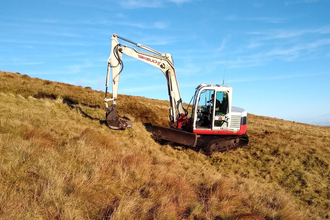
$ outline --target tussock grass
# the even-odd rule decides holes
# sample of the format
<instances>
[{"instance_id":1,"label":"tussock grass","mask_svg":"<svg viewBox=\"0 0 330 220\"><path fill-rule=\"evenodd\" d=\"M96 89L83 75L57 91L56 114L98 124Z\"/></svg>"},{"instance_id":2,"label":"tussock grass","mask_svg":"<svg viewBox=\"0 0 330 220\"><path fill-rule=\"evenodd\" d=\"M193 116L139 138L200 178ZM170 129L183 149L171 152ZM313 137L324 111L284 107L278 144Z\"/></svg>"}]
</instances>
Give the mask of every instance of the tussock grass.
<instances>
[{"instance_id":1,"label":"tussock grass","mask_svg":"<svg viewBox=\"0 0 330 220\"><path fill-rule=\"evenodd\" d=\"M168 126L168 102L130 96L119 96L119 115L129 117L134 127L123 131L109 130L104 123L105 117L103 102L103 93L86 88L32 78L16 73L0 72L0 219L227 219L310 219L329 219L329 155L330 129L259 116L249 115L248 130L251 143L247 146L238 150L215 154L210 157L179 146L173 148L167 145L160 145L152 139L145 122Z\"/></svg>"},{"instance_id":2,"label":"tussock grass","mask_svg":"<svg viewBox=\"0 0 330 220\"><path fill-rule=\"evenodd\" d=\"M329 169L330 157L330 129L327 127L320 127L259 116L249 115L249 130L250 144L246 148L224 154L217 154L212 157L212 162L221 172L250 179L257 179L262 182L271 183L280 187L291 193L298 204L305 206L307 210L315 215L312 219L325 219L329 218L329 210L330 206L329 193L330 173Z\"/></svg>"}]
</instances>

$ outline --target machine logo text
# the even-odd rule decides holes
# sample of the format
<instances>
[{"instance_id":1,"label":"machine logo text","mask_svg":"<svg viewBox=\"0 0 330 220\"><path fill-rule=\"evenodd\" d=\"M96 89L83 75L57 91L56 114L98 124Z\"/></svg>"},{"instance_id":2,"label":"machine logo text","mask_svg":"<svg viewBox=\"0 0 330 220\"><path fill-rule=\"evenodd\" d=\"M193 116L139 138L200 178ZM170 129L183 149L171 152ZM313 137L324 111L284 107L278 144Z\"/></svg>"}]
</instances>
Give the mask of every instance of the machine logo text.
<instances>
[{"instance_id":1,"label":"machine logo text","mask_svg":"<svg viewBox=\"0 0 330 220\"><path fill-rule=\"evenodd\" d=\"M153 63L158 64L158 66L160 62L156 61L158 60L151 59L147 57L140 55L138 55L139 58L150 62Z\"/></svg>"}]
</instances>

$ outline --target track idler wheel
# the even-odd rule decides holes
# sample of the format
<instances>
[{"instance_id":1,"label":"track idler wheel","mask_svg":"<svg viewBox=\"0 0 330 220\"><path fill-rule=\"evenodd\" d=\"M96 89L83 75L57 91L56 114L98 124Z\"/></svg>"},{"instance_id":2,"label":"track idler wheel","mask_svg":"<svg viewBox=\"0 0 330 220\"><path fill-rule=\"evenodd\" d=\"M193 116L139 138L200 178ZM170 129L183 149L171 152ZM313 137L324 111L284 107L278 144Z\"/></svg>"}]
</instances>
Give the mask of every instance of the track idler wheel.
<instances>
[{"instance_id":1,"label":"track idler wheel","mask_svg":"<svg viewBox=\"0 0 330 220\"><path fill-rule=\"evenodd\" d=\"M109 128L116 130L123 130L129 127L133 127L132 126L131 122L120 117L118 115L116 112L116 105L112 105L106 109L106 122Z\"/></svg>"}]
</instances>

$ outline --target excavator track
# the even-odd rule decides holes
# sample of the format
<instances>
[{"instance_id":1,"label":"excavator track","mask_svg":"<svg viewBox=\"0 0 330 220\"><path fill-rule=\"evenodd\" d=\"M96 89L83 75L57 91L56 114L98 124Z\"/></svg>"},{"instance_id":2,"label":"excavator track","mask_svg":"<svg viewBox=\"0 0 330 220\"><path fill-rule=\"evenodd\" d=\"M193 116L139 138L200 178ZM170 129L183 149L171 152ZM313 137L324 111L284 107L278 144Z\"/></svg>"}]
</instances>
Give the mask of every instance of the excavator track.
<instances>
[{"instance_id":1,"label":"excavator track","mask_svg":"<svg viewBox=\"0 0 330 220\"><path fill-rule=\"evenodd\" d=\"M157 126L153 126L153 135L154 139L159 140L164 140L184 145L198 151L202 151L205 154L210 155L216 152L224 152L229 150L233 150L247 145L249 141L248 135L228 136L228 135L224 136L218 135L219 136L211 135L198 135L193 133L172 128L168 128Z\"/></svg>"},{"instance_id":2,"label":"excavator track","mask_svg":"<svg viewBox=\"0 0 330 220\"><path fill-rule=\"evenodd\" d=\"M205 154L211 155L212 153L219 152L224 152L230 150L234 150L242 147L247 145L249 141L248 135L244 134L245 135L233 136L201 136L198 138L197 145Z\"/></svg>"}]
</instances>

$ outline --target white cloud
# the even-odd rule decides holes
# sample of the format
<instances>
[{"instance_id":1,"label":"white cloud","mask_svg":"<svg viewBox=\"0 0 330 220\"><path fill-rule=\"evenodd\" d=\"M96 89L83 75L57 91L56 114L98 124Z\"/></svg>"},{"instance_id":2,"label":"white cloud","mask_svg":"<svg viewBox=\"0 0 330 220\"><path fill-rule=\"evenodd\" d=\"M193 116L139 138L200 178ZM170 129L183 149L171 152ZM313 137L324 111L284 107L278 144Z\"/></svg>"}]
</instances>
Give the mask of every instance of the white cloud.
<instances>
[{"instance_id":1,"label":"white cloud","mask_svg":"<svg viewBox=\"0 0 330 220\"><path fill-rule=\"evenodd\" d=\"M221 43L220 47L216 48L216 53L219 53L223 51L226 46L226 45L228 41L226 38L224 38Z\"/></svg>"},{"instance_id":2,"label":"white cloud","mask_svg":"<svg viewBox=\"0 0 330 220\"><path fill-rule=\"evenodd\" d=\"M329 26L324 26L319 28L309 29L303 29L297 30L291 29L273 30L259 31L251 32L248 34L255 35L259 35L264 37L262 39L266 40L281 39L286 39L291 38L298 37L309 34L330 34L330 26L328 25Z\"/></svg>"},{"instance_id":3,"label":"white cloud","mask_svg":"<svg viewBox=\"0 0 330 220\"><path fill-rule=\"evenodd\" d=\"M268 50L264 50L263 52L248 52L252 54L246 55L242 55L238 56L235 60L231 60L227 61L228 68L236 68L245 67L258 66L263 65L274 60L279 60L290 61L300 59L312 59L312 57L306 55L313 52L320 53L321 56L323 56L319 50L325 46L330 45L330 39L326 39L322 40L318 40L313 42L303 44L293 45L289 47L275 47ZM224 64L224 61L221 61L217 64ZM250 48L253 49L255 48Z\"/></svg>"},{"instance_id":4,"label":"white cloud","mask_svg":"<svg viewBox=\"0 0 330 220\"><path fill-rule=\"evenodd\" d=\"M235 15L227 15L229 16L225 17L225 20L230 21L234 21L239 20L237 16Z\"/></svg>"},{"instance_id":5,"label":"white cloud","mask_svg":"<svg viewBox=\"0 0 330 220\"><path fill-rule=\"evenodd\" d=\"M120 3L120 5L124 8L130 9L145 8L158 8L163 6L163 5L162 1L156 0L121 0Z\"/></svg>"},{"instance_id":6,"label":"white cloud","mask_svg":"<svg viewBox=\"0 0 330 220\"><path fill-rule=\"evenodd\" d=\"M287 18L277 17L249 17L251 18L243 17L239 17L236 15L232 14L225 17L224 20L229 21L258 21L268 23L283 23L287 21L288 20Z\"/></svg>"},{"instance_id":7,"label":"white cloud","mask_svg":"<svg viewBox=\"0 0 330 220\"><path fill-rule=\"evenodd\" d=\"M305 0L306 3L310 3L317 2L320 0Z\"/></svg>"},{"instance_id":8,"label":"white cloud","mask_svg":"<svg viewBox=\"0 0 330 220\"><path fill-rule=\"evenodd\" d=\"M153 27L159 29L164 29L168 27L168 24L164 22L154 22Z\"/></svg>"},{"instance_id":9,"label":"white cloud","mask_svg":"<svg viewBox=\"0 0 330 220\"><path fill-rule=\"evenodd\" d=\"M234 60L228 61L231 65L228 68L233 68L263 65L274 60L279 60L290 61L299 59L302 60L306 60L315 59L315 57L327 57L330 43L330 25L317 28L309 29L291 29L258 31L247 33L253 37L247 36L247 45L244 40L242 45L237 45L237 51L233 53L238 57Z\"/></svg>"},{"instance_id":10,"label":"white cloud","mask_svg":"<svg viewBox=\"0 0 330 220\"><path fill-rule=\"evenodd\" d=\"M7 60L6 62L2 63L0 61L0 65L13 66L26 66L37 65L41 65L45 63L43 62L36 62L23 60L19 61L21 60L15 60L9 61Z\"/></svg>"},{"instance_id":11,"label":"white cloud","mask_svg":"<svg viewBox=\"0 0 330 220\"><path fill-rule=\"evenodd\" d=\"M191 2L192 0L152 0L121 0L120 3L120 5L124 8L130 9L145 8L158 8L163 7L166 3L167 2L165 1L174 3L178 5L181 5L185 3Z\"/></svg>"},{"instance_id":12,"label":"white cloud","mask_svg":"<svg viewBox=\"0 0 330 220\"><path fill-rule=\"evenodd\" d=\"M233 79L229 80L232 82L246 82L261 81L265 81L280 80L284 79L301 78L313 77L325 75L330 75L330 73L322 72L317 73L313 72L314 73L296 74L284 74L276 76L268 77L258 77L250 78L252 77L247 78ZM263 75L267 76L267 73L263 74Z\"/></svg>"},{"instance_id":13,"label":"white cloud","mask_svg":"<svg viewBox=\"0 0 330 220\"><path fill-rule=\"evenodd\" d=\"M162 85L154 85L150 86L138 87L125 88L121 89L120 93L129 94L134 94L146 92L153 92L157 91L164 90L164 88L166 88L164 84L160 84Z\"/></svg>"},{"instance_id":14,"label":"white cloud","mask_svg":"<svg viewBox=\"0 0 330 220\"><path fill-rule=\"evenodd\" d=\"M153 35L155 36L144 36L140 38L141 40L137 43L141 43L143 45L149 46L160 45L164 45L173 44L173 41L175 41L175 38L173 37L168 37ZM158 49L156 48L155 48L156 50ZM164 52L166 51L161 51Z\"/></svg>"},{"instance_id":15,"label":"white cloud","mask_svg":"<svg viewBox=\"0 0 330 220\"><path fill-rule=\"evenodd\" d=\"M92 62L88 61L90 60L86 60L83 62L75 65L71 65L64 68L68 70L66 71L72 74L75 74L81 72L81 70L92 66Z\"/></svg>"},{"instance_id":16,"label":"white cloud","mask_svg":"<svg viewBox=\"0 0 330 220\"><path fill-rule=\"evenodd\" d=\"M263 45L263 43L259 41L252 40L251 42L250 40L250 42L247 47L247 48L252 49L257 48Z\"/></svg>"},{"instance_id":17,"label":"white cloud","mask_svg":"<svg viewBox=\"0 0 330 220\"><path fill-rule=\"evenodd\" d=\"M189 77L198 75L203 69L199 66L195 64L190 64L192 63L185 65L184 68L177 68L176 70L176 74L180 74L180 77L186 76L190 76Z\"/></svg>"},{"instance_id":18,"label":"white cloud","mask_svg":"<svg viewBox=\"0 0 330 220\"><path fill-rule=\"evenodd\" d=\"M113 25L117 25L131 27L139 28L144 29L164 29L168 26L166 22L159 22L147 23L137 22L127 21L124 21L120 22L114 22Z\"/></svg>"},{"instance_id":19,"label":"white cloud","mask_svg":"<svg viewBox=\"0 0 330 220\"><path fill-rule=\"evenodd\" d=\"M286 7L287 6L295 4L301 4L308 3L306 4L311 3L317 2L320 0L298 0L294 1L287 1L284 3Z\"/></svg>"},{"instance_id":20,"label":"white cloud","mask_svg":"<svg viewBox=\"0 0 330 220\"><path fill-rule=\"evenodd\" d=\"M178 5L180 5L184 3L191 2L191 0L169 0L169 2L172 2Z\"/></svg>"},{"instance_id":21,"label":"white cloud","mask_svg":"<svg viewBox=\"0 0 330 220\"><path fill-rule=\"evenodd\" d=\"M267 23L283 23L287 21L287 19L286 18L272 17L256 17L254 18L250 18L247 20L258 21L259 21Z\"/></svg>"},{"instance_id":22,"label":"white cloud","mask_svg":"<svg viewBox=\"0 0 330 220\"><path fill-rule=\"evenodd\" d=\"M9 43L19 44L23 44L31 46L31 44L34 45L50 45L73 46L88 46L88 44L81 42L63 41L43 41L25 40L0 40L0 42Z\"/></svg>"}]
</instances>

